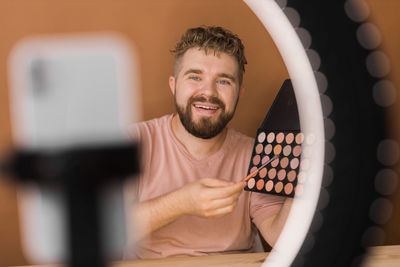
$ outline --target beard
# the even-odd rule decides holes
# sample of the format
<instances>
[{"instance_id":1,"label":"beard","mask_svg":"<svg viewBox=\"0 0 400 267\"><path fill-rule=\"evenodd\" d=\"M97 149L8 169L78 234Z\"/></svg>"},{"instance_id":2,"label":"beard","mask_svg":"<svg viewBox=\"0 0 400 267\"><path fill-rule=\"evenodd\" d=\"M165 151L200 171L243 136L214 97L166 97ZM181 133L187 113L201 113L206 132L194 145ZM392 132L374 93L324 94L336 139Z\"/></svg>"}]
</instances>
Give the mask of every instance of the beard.
<instances>
[{"instance_id":1,"label":"beard","mask_svg":"<svg viewBox=\"0 0 400 267\"><path fill-rule=\"evenodd\" d=\"M175 96L175 106L181 122L185 128L188 132L196 137L204 139L209 139L219 134L226 126L233 116L237 105L237 99L232 112L225 112L225 104L221 100L216 97L210 97L208 98L200 96L192 96L188 101L186 107L181 106L177 104ZM221 111L221 113L215 122L212 121L212 118L208 117L202 117L197 123L193 121L191 105L196 102L206 102L218 105L218 106Z\"/></svg>"}]
</instances>

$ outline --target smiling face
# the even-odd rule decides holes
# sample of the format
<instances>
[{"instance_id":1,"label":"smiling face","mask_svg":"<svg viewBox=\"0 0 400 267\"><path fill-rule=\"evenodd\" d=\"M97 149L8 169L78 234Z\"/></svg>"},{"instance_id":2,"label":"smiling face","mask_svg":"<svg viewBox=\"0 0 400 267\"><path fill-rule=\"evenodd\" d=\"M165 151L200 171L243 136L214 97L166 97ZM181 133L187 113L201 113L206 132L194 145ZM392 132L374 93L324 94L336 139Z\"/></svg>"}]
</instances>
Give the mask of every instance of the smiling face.
<instances>
[{"instance_id":1,"label":"smiling face","mask_svg":"<svg viewBox=\"0 0 400 267\"><path fill-rule=\"evenodd\" d=\"M188 132L197 137L205 139L211 138L217 135L221 132L232 118L234 114L240 93L242 89L239 85L238 64L234 57L223 52L216 54L211 49L207 52L198 48L190 48L180 59L176 70L175 77L170 77L169 84L175 98L175 102L180 121Z\"/></svg>"}]
</instances>

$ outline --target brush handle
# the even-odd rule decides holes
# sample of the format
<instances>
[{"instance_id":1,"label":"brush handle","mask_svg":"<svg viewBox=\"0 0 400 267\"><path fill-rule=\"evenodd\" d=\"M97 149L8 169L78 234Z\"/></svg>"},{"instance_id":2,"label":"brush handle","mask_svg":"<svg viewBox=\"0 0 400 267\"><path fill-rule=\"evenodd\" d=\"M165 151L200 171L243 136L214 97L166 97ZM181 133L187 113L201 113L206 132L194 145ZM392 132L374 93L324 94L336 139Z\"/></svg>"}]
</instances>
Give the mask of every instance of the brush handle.
<instances>
[{"instance_id":1,"label":"brush handle","mask_svg":"<svg viewBox=\"0 0 400 267\"><path fill-rule=\"evenodd\" d=\"M252 177L256 175L259 171L259 169L256 170L251 173L246 177L241 181L247 181Z\"/></svg>"}]
</instances>

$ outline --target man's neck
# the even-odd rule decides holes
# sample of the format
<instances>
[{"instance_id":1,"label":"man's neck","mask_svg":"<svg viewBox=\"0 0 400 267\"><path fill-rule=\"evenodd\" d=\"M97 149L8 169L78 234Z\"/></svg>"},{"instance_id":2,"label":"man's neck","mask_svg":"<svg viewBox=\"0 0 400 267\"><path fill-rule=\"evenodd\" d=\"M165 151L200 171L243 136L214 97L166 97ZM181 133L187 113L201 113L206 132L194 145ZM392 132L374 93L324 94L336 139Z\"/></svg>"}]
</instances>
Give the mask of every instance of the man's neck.
<instances>
[{"instance_id":1,"label":"man's neck","mask_svg":"<svg viewBox=\"0 0 400 267\"><path fill-rule=\"evenodd\" d=\"M222 131L216 136L212 138L208 139L204 139L196 137L191 134L185 129L180 120L178 115L174 113L171 123L173 133L177 139L181 142L189 153L195 158L199 160L203 159L209 156L219 150L222 146L225 140L227 134L227 130L226 128Z\"/></svg>"}]
</instances>

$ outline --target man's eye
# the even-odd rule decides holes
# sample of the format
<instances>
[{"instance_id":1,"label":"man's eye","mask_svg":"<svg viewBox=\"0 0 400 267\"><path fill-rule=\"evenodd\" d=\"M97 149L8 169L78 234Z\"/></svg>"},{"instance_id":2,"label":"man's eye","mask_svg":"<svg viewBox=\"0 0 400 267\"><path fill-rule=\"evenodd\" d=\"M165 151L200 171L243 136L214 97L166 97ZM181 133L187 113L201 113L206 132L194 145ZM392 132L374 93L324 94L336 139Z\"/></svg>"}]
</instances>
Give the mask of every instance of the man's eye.
<instances>
[{"instance_id":1,"label":"man's eye","mask_svg":"<svg viewBox=\"0 0 400 267\"><path fill-rule=\"evenodd\" d=\"M225 85L229 85L231 83L227 80L219 80L218 83Z\"/></svg>"},{"instance_id":2,"label":"man's eye","mask_svg":"<svg viewBox=\"0 0 400 267\"><path fill-rule=\"evenodd\" d=\"M189 76L189 80L190 79L197 81L200 80L200 77L196 76Z\"/></svg>"}]
</instances>

